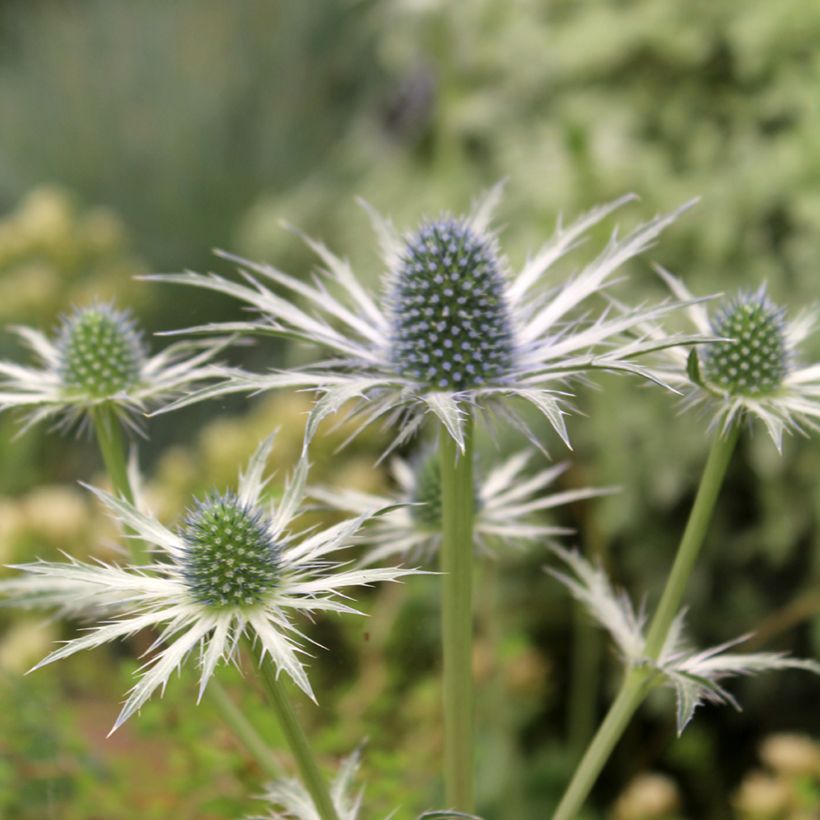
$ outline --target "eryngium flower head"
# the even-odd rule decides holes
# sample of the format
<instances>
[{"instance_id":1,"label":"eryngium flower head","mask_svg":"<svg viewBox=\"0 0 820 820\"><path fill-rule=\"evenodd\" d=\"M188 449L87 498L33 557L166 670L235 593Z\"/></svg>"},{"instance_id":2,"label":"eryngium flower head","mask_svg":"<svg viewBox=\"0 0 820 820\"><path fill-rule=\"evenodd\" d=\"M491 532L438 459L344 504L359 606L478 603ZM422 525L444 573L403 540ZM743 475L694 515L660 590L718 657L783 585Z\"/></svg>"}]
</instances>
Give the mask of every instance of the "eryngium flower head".
<instances>
[{"instance_id":1,"label":"eryngium flower head","mask_svg":"<svg viewBox=\"0 0 820 820\"><path fill-rule=\"evenodd\" d=\"M410 234L400 235L390 223L368 208L381 244L386 269L382 299L375 298L358 280L348 264L319 243L306 239L325 265L320 279L308 283L268 266L222 254L241 265L244 282L190 272L148 278L211 289L234 296L259 312L258 320L191 328L191 332L229 332L284 336L321 348L329 357L301 371L233 375L229 380L177 401L173 406L227 393L294 387L314 388L321 394L305 431L310 438L320 420L352 400L364 426L378 419L399 429L396 444L416 432L426 412L434 413L463 450L463 415L474 407L497 410L524 428L509 400L520 399L535 406L568 444L564 415L567 381L598 369L649 375L635 358L661 347L693 341L680 336L648 341L630 334L640 323L654 320L678 306L672 302L598 315L577 311L587 299L608 287L621 265L647 248L683 209L656 218L620 239L616 233L598 257L575 275L545 283L553 265L580 242L585 233L614 210L632 199L629 195L586 214L568 227L559 226L556 234L513 276L490 227L491 214L501 194L498 185L467 216L432 219ZM296 299L304 300L309 309L297 306Z\"/></svg>"},{"instance_id":2,"label":"eryngium flower head","mask_svg":"<svg viewBox=\"0 0 820 820\"><path fill-rule=\"evenodd\" d=\"M38 562L17 567L29 576L0 583L0 592L11 604L56 606L90 615L117 614L52 652L35 668L148 628L159 628L159 635L152 648L162 647L144 667L115 724L113 731L137 711L198 646L200 650L200 698L218 662L231 662L241 635L250 634L261 646L263 663L267 657L312 699L314 695L299 655L305 653L292 615L324 611L359 614L342 590L379 581L394 580L415 571L401 568L347 569L329 556L351 544L362 524L379 511L372 510L326 529L300 533L291 531L291 521L300 514L308 466L304 454L278 505L262 502L264 468L272 447L272 437L262 443L239 480L237 492L210 496L193 506L179 530L174 532L124 500L95 489L96 495L134 535L157 549L157 561L149 566L127 567L71 561L64 563ZM82 597L83 606L67 602Z\"/></svg>"},{"instance_id":3,"label":"eryngium flower head","mask_svg":"<svg viewBox=\"0 0 820 820\"><path fill-rule=\"evenodd\" d=\"M393 365L399 374L427 386L431 390L460 391L503 381L511 375L513 367L512 320L506 301L504 283L493 241L476 233L466 222L447 217L426 224L407 242L390 295L390 316L392 327L391 354Z\"/></svg>"},{"instance_id":4,"label":"eryngium flower head","mask_svg":"<svg viewBox=\"0 0 820 820\"><path fill-rule=\"evenodd\" d=\"M264 815L251 818L248 820L322 820L309 793L302 782L294 778L288 778L273 783L267 788L264 798L272 807L271 812ZM341 765L330 786L330 796L339 820L361 820L364 788L354 789L354 781L360 766L361 752L358 750L342 761Z\"/></svg>"},{"instance_id":5,"label":"eryngium flower head","mask_svg":"<svg viewBox=\"0 0 820 820\"><path fill-rule=\"evenodd\" d=\"M680 613L673 623L657 660L646 655L645 613L636 610L626 594L615 589L603 569L592 565L577 553L554 547L555 552L568 568L568 572L547 568L548 572L562 583L600 626L610 633L626 667L655 667L660 683L675 690L677 705L677 727L679 736L691 719L697 707L706 702L732 705L739 709L738 703L721 682L732 677L753 675L762 671L784 669L800 669L820 675L820 663L812 660L796 659L779 652L729 653L725 651L747 639L747 635L702 651L691 649L684 638L684 614Z\"/></svg>"},{"instance_id":6,"label":"eryngium flower head","mask_svg":"<svg viewBox=\"0 0 820 820\"><path fill-rule=\"evenodd\" d=\"M730 341L717 342L705 347L701 353L693 351L700 361L700 370L704 381L716 390L732 396L758 397L775 394L779 390L788 371L784 319L784 311L772 304L762 290L752 294L742 294L721 308L712 321L713 335L725 338Z\"/></svg>"},{"instance_id":7,"label":"eryngium flower head","mask_svg":"<svg viewBox=\"0 0 820 820\"><path fill-rule=\"evenodd\" d=\"M413 561L432 558L441 545L440 463L435 453L423 453L414 465L398 457L392 459L390 465L396 489L391 495L374 495L353 490L321 487L310 488L309 494L323 504L341 511L360 514L369 509L397 505L395 509L372 521L363 537L372 547L361 561L363 565L381 562L387 558ZM525 472L533 454L529 452L521 452L509 458L476 482L474 535L476 548L486 554L497 554L499 546L523 547L536 541L573 533L570 529L545 523L539 516L544 511L613 492L613 488L582 488L551 492L546 491L569 467L568 463L557 464L527 476Z\"/></svg>"},{"instance_id":8,"label":"eryngium flower head","mask_svg":"<svg viewBox=\"0 0 820 820\"><path fill-rule=\"evenodd\" d=\"M224 345L220 344L196 345L189 343L174 344L155 356L149 355L142 335L130 313L104 303L97 303L75 310L63 319L53 339L29 327L11 328L32 351L39 361L34 367L0 360L0 409L21 408L29 412L26 428L42 420L56 417L67 427L84 418L89 411L100 405L110 405L128 424L135 425L134 415L162 401L166 401L207 380L225 377L227 370L213 363L213 358Z\"/></svg>"},{"instance_id":9,"label":"eryngium flower head","mask_svg":"<svg viewBox=\"0 0 820 820\"><path fill-rule=\"evenodd\" d=\"M111 398L137 384L145 357L143 340L130 314L107 305L95 305L75 312L64 320L57 342L60 362L59 375L66 391L95 399Z\"/></svg>"},{"instance_id":10,"label":"eryngium flower head","mask_svg":"<svg viewBox=\"0 0 820 820\"><path fill-rule=\"evenodd\" d=\"M820 364L806 365L801 362L800 345L815 328L816 310L808 309L789 320L784 309L774 304L762 287L755 292L742 293L719 304L711 317L702 304L690 304L686 312L695 330L722 339L692 350L688 355L680 349L667 349L656 372L657 376L687 393L687 405L703 404L713 413L712 425L724 432L743 415L760 418L779 451L782 447L783 434L787 431L805 432L818 429L820 414ZM692 296L682 282L667 271L659 268L659 272L677 298L690 300ZM661 331L646 326L643 332L660 337Z\"/></svg>"}]
</instances>

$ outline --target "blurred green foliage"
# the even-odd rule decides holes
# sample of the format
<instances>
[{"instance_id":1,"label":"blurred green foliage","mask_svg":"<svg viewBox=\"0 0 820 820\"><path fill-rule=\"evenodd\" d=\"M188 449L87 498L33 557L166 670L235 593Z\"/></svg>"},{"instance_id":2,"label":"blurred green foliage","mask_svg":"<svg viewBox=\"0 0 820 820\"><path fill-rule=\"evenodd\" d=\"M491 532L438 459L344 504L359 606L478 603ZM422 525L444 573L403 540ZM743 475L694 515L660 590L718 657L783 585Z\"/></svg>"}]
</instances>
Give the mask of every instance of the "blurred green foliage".
<instances>
[{"instance_id":1,"label":"blurred green foliage","mask_svg":"<svg viewBox=\"0 0 820 820\"><path fill-rule=\"evenodd\" d=\"M642 198L623 218L632 223L698 195L702 202L669 231L652 255L702 294L768 283L773 297L794 310L817 299L820 190L820 6L800 0L656 2L652 0L472 0L454 5L428 0L131 3L87 0L0 5L0 319L49 327L69 304L99 294L132 306L150 331L241 314L234 303L133 283L133 272L210 266L209 248L223 245L306 276L312 263L300 241L279 225L286 219L344 253L376 283L379 272L374 239L354 197L360 194L408 228L426 211L461 210L483 187L507 176L510 184L499 215L503 245L515 266L550 233L555 220L632 189ZM0 816L27 818L235 817L253 811L262 780L205 704L192 710L192 681L172 681L165 700L151 703L122 740L102 741L134 663L132 657L78 658L61 674L47 670L21 682L16 672L65 627L53 625L35 639L31 618L4 613L3 669L0 738ZM481 690L478 758L481 807L489 820L528 820L545 816L574 764L565 738L578 740L610 694L616 667L601 643L579 626L565 597L539 572L545 555L533 553L481 574L475 667ZM818 810L818 769L774 762L762 739L786 731L820 735L815 681L791 674L737 684L743 714L705 709L680 742L673 742L672 713L665 698L647 704L608 767L588 815L618 817L803 818ZM790 440L782 459L759 431L742 442L689 594L693 635L707 644L755 629L765 646L816 656L820 648L820 450L816 441ZM372 817L402 803L401 819L436 803L438 785L437 586L432 578L370 596L370 622L321 619L310 634L332 649L313 664L323 707L303 712L328 758L345 754L367 735L364 772ZM577 399L587 416L570 421L576 449L566 485L616 483L622 494L569 510L562 519L636 596L658 594L707 449L702 417L675 414L675 398L611 377ZM111 558L109 525L70 483L100 470L89 441L62 441L40 430L12 443L13 421L2 419L0 551L5 562L60 550ZM253 403L218 403L157 420L145 459L150 502L170 522L206 481L224 487L259 438L278 423L283 427L280 476L292 461L303 421L304 397L282 396ZM322 481L368 488L385 479L370 467L383 442L376 431L336 457L337 433L324 438L314 454ZM663 293L645 259L634 265L620 293L637 300ZM255 368L305 356L303 351L260 345L239 354ZM250 681L227 674L232 691L275 736ZM499 448L521 447L518 437L504 430Z\"/></svg>"}]
</instances>

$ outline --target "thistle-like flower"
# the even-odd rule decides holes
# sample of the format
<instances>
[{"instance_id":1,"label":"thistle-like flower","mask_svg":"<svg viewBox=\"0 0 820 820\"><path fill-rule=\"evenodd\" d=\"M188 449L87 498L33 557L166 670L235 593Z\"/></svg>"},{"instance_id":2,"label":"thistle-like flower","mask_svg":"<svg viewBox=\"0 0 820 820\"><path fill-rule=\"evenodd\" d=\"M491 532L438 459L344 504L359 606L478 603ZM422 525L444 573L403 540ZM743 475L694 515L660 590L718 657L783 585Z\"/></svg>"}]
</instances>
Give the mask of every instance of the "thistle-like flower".
<instances>
[{"instance_id":1,"label":"thistle-like flower","mask_svg":"<svg viewBox=\"0 0 820 820\"><path fill-rule=\"evenodd\" d=\"M21 326L12 329L40 360L37 366L25 366L0 360L0 409L21 408L29 412L26 428L42 420L57 417L65 427L70 427L99 405L111 406L131 426L136 425L133 415L184 393L193 386L217 377L224 377L225 371L211 361L224 345L212 344L207 346L178 343L153 356L149 355L142 335L129 312L116 309L111 304L99 303L78 309L64 318L53 340L35 329Z\"/></svg>"},{"instance_id":2,"label":"thistle-like flower","mask_svg":"<svg viewBox=\"0 0 820 820\"><path fill-rule=\"evenodd\" d=\"M441 543L441 476L439 460L434 450L422 453L414 465L397 456L389 464L397 490L389 495L378 495L347 489L316 487L309 489L309 495L331 508L360 515L370 509L395 505L395 509L374 520L365 537L372 547L361 561L363 565L377 563L389 557L412 561L428 559L438 551ZM614 488L582 488L551 493L545 491L570 467L568 462L557 464L529 476L522 475L531 458L531 452L520 452L489 471L485 478L476 482L474 493L476 516L474 526L475 546L484 552L492 554L500 543L520 546L539 539L571 534L573 530L544 523L536 518L541 512L589 498L614 492Z\"/></svg>"},{"instance_id":3,"label":"thistle-like flower","mask_svg":"<svg viewBox=\"0 0 820 820\"><path fill-rule=\"evenodd\" d=\"M322 820L310 795L301 781L294 778L289 778L274 782L267 789L263 799L272 806L271 812L264 815L249 818L249 820ZM354 781L360 766L361 752L358 750L342 761L338 772L330 785L330 796L337 814L340 820L359 820L363 817L362 806L364 791L363 786L354 791Z\"/></svg>"},{"instance_id":4,"label":"thistle-like flower","mask_svg":"<svg viewBox=\"0 0 820 820\"><path fill-rule=\"evenodd\" d=\"M63 605L59 585L65 584L65 596L83 595L86 614L99 609L119 612L117 616L87 631L47 656L35 669L65 657L153 627L162 628L151 650L163 646L145 666L137 684L131 690L112 732L140 708L198 646L200 650L200 698L219 661L230 662L242 635L250 635L261 647L262 661L268 656L279 672L285 672L309 697L315 698L299 654L306 654L299 639L304 637L292 620L292 614L318 612L359 613L340 599L345 588L398 579L416 571L399 568L342 570L343 564L327 556L350 545L360 527L376 510L323 530L306 533L290 532L291 522L301 511L308 465L304 454L278 505L262 503L264 468L272 446L272 436L261 444L238 481L237 491L210 495L194 504L176 532L126 502L100 490L93 490L113 515L158 552L157 561L149 566L125 567L104 564L36 562L15 567L28 574L31 587L27 598L24 579L0 583L0 592L12 597L10 603L42 603L46 588L50 605Z\"/></svg>"},{"instance_id":5,"label":"thistle-like flower","mask_svg":"<svg viewBox=\"0 0 820 820\"><path fill-rule=\"evenodd\" d=\"M657 661L646 656L645 617L643 611L636 611L627 595L615 590L603 569L592 565L576 552L552 547L569 568L569 574L548 567L548 572L566 586L572 595L612 637L626 667L652 666L656 672L655 683L670 687L675 691L677 704L677 730L680 735L691 719L696 708L703 703L729 704L739 709L738 702L720 682L728 678L753 675L761 671L783 669L800 669L820 675L820 664L812 660L796 659L777 652L745 653L727 653L726 650L750 637L746 635L702 651L690 649L683 636L684 612L680 613L673 623Z\"/></svg>"},{"instance_id":6,"label":"thistle-like flower","mask_svg":"<svg viewBox=\"0 0 820 820\"><path fill-rule=\"evenodd\" d=\"M722 339L688 354L680 349L663 350L665 360L657 370L657 376L687 393L687 405L703 404L712 414L712 426L724 432L743 414L760 418L777 448L781 451L784 432L818 430L820 415L820 363L806 365L801 362L800 345L813 332L816 322L815 310L807 309L789 321L784 309L777 306L767 296L765 286L754 292L740 294L726 301L710 316L702 305L690 303L686 311L696 331ZM692 296L682 281L663 269L657 270L677 298L692 302ZM644 328L647 333L661 338L661 330Z\"/></svg>"},{"instance_id":7,"label":"thistle-like flower","mask_svg":"<svg viewBox=\"0 0 820 820\"><path fill-rule=\"evenodd\" d=\"M516 276L509 275L489 220L501 193L498 185L465 217L444 216L426 222L416 231L402 237L389 222L367 207L379 238L387 272L383 299L374 298L355 276L349 265L318 242L305 239L324 264L322 275L341 295L333 295L319 277L309 284L265 265L222 254L241 265L244 283L192 272L147 277L154 280L198 286L229 294L259 312L259 320L191 328L189 332L229 332L286 336L322 348L330 357L300 371L234 375L230 379L176 402L174 406L229 392L261 391L279 387L308 387L321 393L306 430L310 437L319 421L353 399L364 426L379 419L399 428L396 444L415 433L427 411L436 415L463 451L464 411L476 407L499 411L524 428L508 400L518 398L535 406L568 444L564 417L567 380L597 370L622 371L655 378L634 359L655 349L693 341L688 337L627 339L625 334L643 322L655 320L678 305L669 301L651 308L636 308L620 315L578 316L576 310L591 296L607 288L621 264L643 251L684 209L657 217L620 240L616 234L598 257L572 278L544 285L543 280L554 263L578 244L585 232L633 197L627 196L585 214L568 228L561 227ZM316 313L301 309L291 299L302 298Z\"/></svg>"}]
</instances>

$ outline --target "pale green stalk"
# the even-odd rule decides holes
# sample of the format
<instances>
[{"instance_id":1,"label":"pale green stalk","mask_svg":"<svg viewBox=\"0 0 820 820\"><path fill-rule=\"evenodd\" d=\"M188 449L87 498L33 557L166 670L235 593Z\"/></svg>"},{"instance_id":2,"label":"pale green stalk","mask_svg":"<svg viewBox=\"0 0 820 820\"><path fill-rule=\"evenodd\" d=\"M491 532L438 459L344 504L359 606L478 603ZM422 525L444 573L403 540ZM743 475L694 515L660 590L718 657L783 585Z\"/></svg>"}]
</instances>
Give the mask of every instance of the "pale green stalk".
<instances>
[{"instance_id":1,"label":"pale green stalk","mask_svg":"<svg viewBox=\"0 0 820 820\"><path fill-rule=\"evenodd\" d=\"M442 524L441 570L443 574L442 609L443 688L444 726L444 774L448 809L467 812L473 811L473 751L472 624L473 526L474 511L473 462L473 419L469 414L464 422L465 451L461 454L453 440L443 428L440 434L440 453Z\"/></svg>"},{"instance_id":2,"label":"pale green stalk","mask_svg":"<svg viewBox=\"0 0 820 820\"><path fill-rule=\"evenodd\" d=\"M136 497L128 474L125 442L121 424L115 412L111 407L101 405L92 410L92 420L95 433L111 485L117 495L134 505ZM224 720L265 772L275 777L280 774L265 742L231 699L222 685L212 677L208 687ZM141 540L131 537L130 542L133 560L140 564L145 557L145 547Z\"/></svg>"},{"instance_id":3,"label":"pale green stalk","mask_svg":"<svg viewBox=\"0 0 820 820\"><path fill-rule=\"evenodd\" d=\"M281 727L295 760L303 782L314 803L316 809L322 820L339 820L324 779L312 752L311 748L281 683L271 665L263 661L259 667L260 672Z\"/></svg>"},{"instance_id":4,"label":"pale green stalk","mask_svg":"<svg viewBox=\"0 0 820 820\"><path fill-rule=\"evenodd\" d=\"M271 751L257 731L229 695L226 689L219 681L212 677L209 682L207 690L211 695L222 718L268 776L272 778L277 778L281 776L281 772Z\"/></svg>"},{"instance_id":5,"label":"pale green stalk","mask_svg":"<svg viewBox=\"0 0 820 820\"><path fill-rule=\"evenodd\" d=\"M93 409L91 415L95 435L102 458L115 495L123 498L131 504L135 503L134 493L128 474L126 447L121 423L113 407L101 403ZM132 556L136 563L142 563L146 556L145 546L140 539L133 537L134 533L129 530L129 539Z\"/></svg>"},{"instance_id":6,"label":"pale green stalk","mask_svg":"<svg viewBox=\"0 0 820 820\"><path fill-rule=\"evenodd\" d=\"M660 602L656 610L648 631L646 647L646 655L654 660L659 657L670 627L680 608L688 581L707 531L718 495L739 436L740 422L736 421L725 435L715 435L692 509Z\"/></svg>"},{"instance_id":7,"label":"pale green stalk","mask_svg":"<svg viewBox=\"0 0 820 820\"><path fill-rule=\"evenodd\" d=\"M651 660L658 660L674 619L680 608L687 583L705 537L722 483L739 435L741 421L736 421L726 435L715 435L692 509L660 602L650 625L646 645L646 657ZM598 776L634 713L651 687L656 673L653 667L649 664L631 669L627 674L616 698L579 764L552 820L571 820L577 816Z\"/></svg>"}]
</instances>

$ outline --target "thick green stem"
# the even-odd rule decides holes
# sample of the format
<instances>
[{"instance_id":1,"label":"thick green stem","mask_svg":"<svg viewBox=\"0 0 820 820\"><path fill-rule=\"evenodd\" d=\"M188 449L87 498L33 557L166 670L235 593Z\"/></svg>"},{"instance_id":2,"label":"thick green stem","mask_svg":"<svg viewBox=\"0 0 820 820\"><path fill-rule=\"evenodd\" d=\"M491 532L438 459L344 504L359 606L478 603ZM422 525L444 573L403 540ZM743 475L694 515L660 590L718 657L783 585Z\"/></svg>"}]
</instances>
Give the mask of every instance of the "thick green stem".
<instances>
[{"instance_id":1,"label":"thick green stem","mask_svg":"<svg viewBox=\"0 0 820 820\"><path fill-rule=\"evenodd\" d=\"M128 474L126 447L121 423L113 409L105 405L98 405L92 412L92 419L95 433L99 448L114 494L123 498L131 504L135 504L135 497ZM133 561L138 564L143 563L146 557L147 550L145 545L129 528L127 532Z\"/></svg>"},{"instance_id":2,"label":"thick green stem","mask_svg":"<svg viewBox=\"0 0 820 820\"><path fill-rule=\"evenodd\" d=\"M219 681L213 678L209 681L208 690L223 719L233 732L236 737L256 760L267 775L273 778L281 777L281 772L272 753L261 737L250 722L231 698L227 691Z\"/></svg>"},{"instance_id":3,"label":"thick green stem","mask_svg":"<svg viewBox=\"0 0 820 820\"><path fill-rule=\"evenodd\" d=\"M322 820L339 820L323 777L314 757L307 739L299 723L295 713L274 670L269 662L263 661L259 668L281 727L299 769L303 782L309 793L317 811Z\"/></svg>"},{"instance_id":4,"label":"thick green stem","mask_svg":"<svg viewBox=\"0 0 820 820\"><path fill-rule=\"evenodd\" d=\"M645 668L631 670L625 679L617 696L605 718L592 740L567 789L554 815L552 820L573 820L577 815L609 756L644 697L648 688L647 684L650 676Z\"/></svg>"},{"instance_id":5,"label":"thick green stem","mask_svg":"<svg viewBox=\"0 0 820 820\"><path fill-rule=\"evenodd\" d=\"M645 651L648 658L657 659L662 651L670 627L680 608L688 581L706 534L718 495L739 436L740 422L736 421L725 435L715 435L692 509L661 599L650 624Z\"/></svg>"},{"instance_id":6,"label":"thick green stem","mask_svg":"<svg viewBox=\"0 0 820 820\"><path fill-rule=\"evenodd\" d=\"M662 651L670 628L679 610L687 583L702 545L727 468L739 436L740 421L736 421L725 436L715 436L690 515L660 602L650 625L645 652L648 659L656 660ZM655 673L651 665L647 664L630 670L617 696L599 729L586 751L552 820L570 820L577 815L608 758L636 710L651 687Z\"/></svg>"},{"instance_id":7,"label":"thick green stem","mask_svg":"<svg viewBox=\"0 0 820 820\"><path fill-rule=\"evenodd\" d=\"M134 494L128 477L126 448L121 424L112 408L105 405L98 405L92 412L92 416L95 433L99 448L110 480L115 494L124 498L130 503L134 504Z\"/></svg>"},{"instance_id":8,"label":"thick green stem","mask_svg":"<svg viewBox=\"0 0 820 820\"><path fill-rule=\"evenodd\" d=\"M440 431L440 454L442 521L441 569L443 576L442 621L444 727L445 731L444 768L447 805L449 809L467 812L473 811L473 706L472 683L472 596L474 489L473 484L473 420L469 415L464 424L465 451L459 454L456 444L445 430Z\"/></svg>"}]
</instances>

